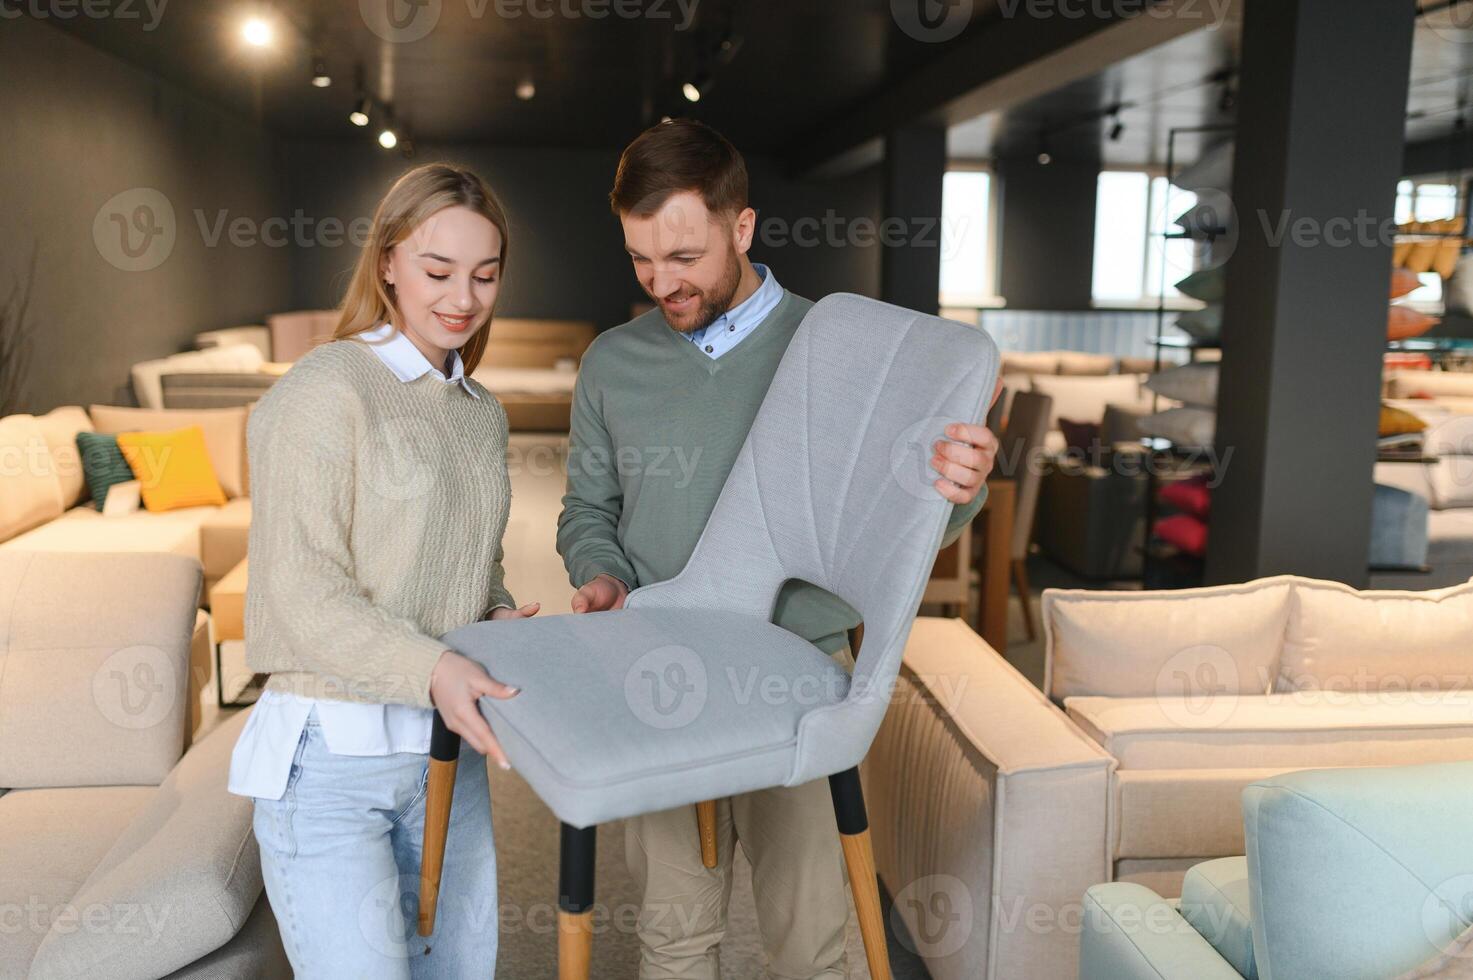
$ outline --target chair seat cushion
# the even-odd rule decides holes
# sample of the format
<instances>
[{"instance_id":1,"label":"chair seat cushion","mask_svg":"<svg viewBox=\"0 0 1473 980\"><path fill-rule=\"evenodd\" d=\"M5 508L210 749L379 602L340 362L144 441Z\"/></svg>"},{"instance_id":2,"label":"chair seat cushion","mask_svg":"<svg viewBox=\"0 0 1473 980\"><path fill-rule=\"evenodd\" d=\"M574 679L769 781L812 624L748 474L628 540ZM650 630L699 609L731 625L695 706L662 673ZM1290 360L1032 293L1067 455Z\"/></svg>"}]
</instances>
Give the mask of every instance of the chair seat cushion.
<instances>
[{"instance_id":1,"label":"chair seat cushion","mask_svg":"<svg viewBox=\"0 0 1473 980\"><path fill-rule=\"evenodd\" d=\"M1247 980L1256 980L1258 974L1254 957L1248 868L1245 856L1235 856L1204 862L1190 868L1183 882L1179 913Z\"/></svg>"},{"instance_id":2,"label":"chair seat cushion","mask_svg":"<svg viewBox=\"0 0 1473 980\"><path fill-rule=\"evenodd\" d=\"M809 712L844 701L850 677L843 667L800 637L760 619L728 612L641 608L605 612L476 623L445 634L446 644L483 664L494 678L522 689L513 699L481 698L481 708L514 766L562 821L578 827L787 783L794 771L799 723Z\"/></svg>"},{"instance_id":3,"label":"chair seat cushion","mask_svg":"<svg viewBox=\"0 0 1473 980\"><path fill-rule=\"evenodd\" d=\"M1194 699L1073 697L1064 700L1068 715L1118 760L1121 769L1201 769L1402 765L1473 758L1473 691L1404 692L1301 692L1251 696L1222 694Z\"/></svg>"}]
</instances>

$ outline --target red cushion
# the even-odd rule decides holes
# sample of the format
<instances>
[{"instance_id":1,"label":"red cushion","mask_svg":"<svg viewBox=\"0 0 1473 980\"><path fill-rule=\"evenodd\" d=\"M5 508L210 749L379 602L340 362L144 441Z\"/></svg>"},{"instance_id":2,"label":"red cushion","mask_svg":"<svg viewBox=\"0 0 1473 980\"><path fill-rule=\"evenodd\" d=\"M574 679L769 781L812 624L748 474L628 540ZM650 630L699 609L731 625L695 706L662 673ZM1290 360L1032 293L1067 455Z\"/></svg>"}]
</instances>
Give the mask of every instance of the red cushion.
<instances>
[{"instance_id":1,"label":"red cushion","mask_svg":"<svg viewBox=\"0 0 1473 980\"><path fill-rule=\"evenodd\" d=\"M1199 517L1206 517L1210 511L1210 493L1205 476L1164 484L1159 493L1160 500L1174 508Z\"/></svg>"},{"instance_id":2,"label":"red cushion","mask_svg":"<svg viewBox=\"0 0 1473 980\"><path fill-rule=\"evenodd\" d=\"M1200 557L1206 553L1208 525L1200 519L1190 514L1175 514L1161 519L1156 522L1153 529L1154 536L1187 554Z\"/></svg>"}]
</instances>

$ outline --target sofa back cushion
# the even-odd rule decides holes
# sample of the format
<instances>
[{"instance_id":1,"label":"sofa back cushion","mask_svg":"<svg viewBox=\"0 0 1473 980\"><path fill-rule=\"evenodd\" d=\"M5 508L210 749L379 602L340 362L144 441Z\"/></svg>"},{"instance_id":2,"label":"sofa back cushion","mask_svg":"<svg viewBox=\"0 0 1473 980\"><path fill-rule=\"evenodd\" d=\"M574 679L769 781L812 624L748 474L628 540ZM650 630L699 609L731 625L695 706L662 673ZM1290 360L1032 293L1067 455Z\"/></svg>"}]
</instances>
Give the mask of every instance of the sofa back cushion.
<instances>
[{"instance_id":1,"label":"sofa back cushion","mask_svg":"<svg viewBox=\"0 0 1473 980\"><path fill-rule=\"evenodd\" d=\"M1105 375L1095 376L1073 375L1034 375L1031 381L1032 390L1053 397L1053 402L1050 429L1058 428L1057 420L1061 417L1081 422L1100 422L1103 418L1106 405L1111 403L1136 407L1143 403L1141 380L1137 375Z\"/></svg>"},{"instance_id":2,"label":"sofa back cushion","mask_svg":"<svg viewBox=\"0 0 1473 980\"><path fill-rule=\"evenodd\" d=\"M82 501L86 487L76 437L79 432L93 432L93 426L85 411L79 406L61 406L35 419L40 428L50 450L53 466L60 484L63 509L68 509Z\"/></svg>"},{"instance_id":3,"label":"sofa back cushion","mask_svg":"<svg viewBox=\"0 0 1473 980\"><path fill-rule=\"evenodd\" d=\"M245 439L245 432L248 410L246 406L208 409L152 409L99 405L91 405L90 412L96 431L103 433L115 433L142 431L171 431L198 424L203 432L206 449L215 474L227 498L247 496L249 491Z\"/></svg>"},{"instance_id":4,"label":"sofa back cushion","mask_svg":"<svg viewBox=\"0 0 1473 980\"><path fill-rule=\"evenodd\" d=\"M201 581L199 562L175 555L155 554L33 552L17 549L0 551L0 787L13 789L64 786L157 785L177 762L183 749L187 716L187 669Z\"/></svg>"},{"instance_id":5,"label":"sofa back cushion","mask_svg":"<svg viewBox=\"0 0 1473 980\"><path fill-rule=\"evenodd\" d=\"M45 433L34 417L26 413L0 418L0 542L58 517L63 512L62 485L57 475Z\"/></svg>"},{"instance_id":6,"label":"sofa back cushion","mask_svg":"<svg viewBox=\"0 0 1473 980\"><path fill-rule=\"evenodd\" d=\"M1297 578L1290 601L1280 673L1275 686L1277 690L1398 691L1473 689L1473 582L1430 591L1358 591L1341 583Z\"/></svg>"},{"instance_id":7,"label":"sofa back cushion","mask_svg":"<svg viewBox=\"0 0 1473 980\"><path fill-rule=\"evenodd\" d=\"M1275 679L1288 613L1292 576L1279 576L1238 584L1156 592L1046 589L1041 597L1046 646L1045 691L1056 700L1077 695L1192 697L1210 694L1264 694Z\"/></svg>"}]
</instances>

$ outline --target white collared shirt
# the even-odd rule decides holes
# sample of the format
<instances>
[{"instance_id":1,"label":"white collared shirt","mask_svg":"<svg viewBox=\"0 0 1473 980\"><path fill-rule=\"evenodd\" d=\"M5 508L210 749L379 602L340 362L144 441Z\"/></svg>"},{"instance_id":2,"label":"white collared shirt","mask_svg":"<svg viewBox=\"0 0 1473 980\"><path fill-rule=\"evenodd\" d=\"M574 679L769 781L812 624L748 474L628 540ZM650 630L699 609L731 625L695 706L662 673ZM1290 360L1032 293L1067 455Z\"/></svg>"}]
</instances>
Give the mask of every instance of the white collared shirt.
<instances>
[{"instance_id":1,"label":"white collared shirt","mask_svg":"<svg viewBox=\"0 0 1473 980\"><path fill-rule=\"evenodd\" d=\"M433 713L432 709L400 704L367 704L302 697L291 693L263 690L233 750L227 788L232 794L276 800L283 796L299 739L309 714L315 706L328 750L336 754L356 756L379 756L402 752L428 754ZM466 380L459 351L450 351L450 375L436 369L405 335L386 323L359 335L399 380L408 383L430 372L443 383L458 384L474 398L480 396Z\"/></svg>"},{"instance_id":2,"label":"white collared shirt","mask_svg":"<svg viewBox=\"0 0 1473 980\"><path fill-rule=\"evenodd\" d=\"M701 330L684 335L712 359L718 358L734 347L760 324L782 300L784 291L768 267L759 263L753 263L753 268L762 279L762 283L754 293L740 304L717 317L713 322Z\"/></svg>"}]
</instances>

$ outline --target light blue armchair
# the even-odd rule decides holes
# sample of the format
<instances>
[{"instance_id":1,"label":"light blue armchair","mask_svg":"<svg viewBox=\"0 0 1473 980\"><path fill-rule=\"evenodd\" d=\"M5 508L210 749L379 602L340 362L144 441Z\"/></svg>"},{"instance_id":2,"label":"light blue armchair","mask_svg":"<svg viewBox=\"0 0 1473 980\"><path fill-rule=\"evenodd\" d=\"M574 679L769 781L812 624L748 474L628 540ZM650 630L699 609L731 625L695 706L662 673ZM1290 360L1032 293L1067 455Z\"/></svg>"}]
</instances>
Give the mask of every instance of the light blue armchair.
<instances>
[{"instance_id":1,"label":"light blue armchair","mask_svg":"<svg viewBox=\"0 0 1473 980\"><path fill-rule=\"evenodd\" d=\"M522 692L506 702L482 698L482 710L513 765L562 823L559 934L560 977L587 978L590 968L595 826L634 815L828 777L872 976L888 977L882 921L858 769L885 715L906 641L952 507L933 487L932 446L950 421L984 419L1000 361L993 341L978 329L852 295L837 294L817 303L795 333L689 562L677 577L632 590L621 610L473 624L447 633L443 640ZM808 641L770 622L779 590L791 578L811 582L845 599L863 616L865 636L852 675ZM450 782L431 773L420 919L422 934L432 932ZM431 758L454 760L442 727Z\"/></svg>"},{"instance_id":2,"label":"light blue armchair","mask_svg":"<svg viewBox=\"0 0 1473 980\"><path fill-rule=\"evenodd\" d=\"M1247 855L1204 862L1188 871L1179 901L1168 901L1140 884L1096 884L1085 893L1080 980L1378 980L1398 977L1440 957L1473 957L1465 932L1473 926L1473 761L1401 767L1311 770L1289 773L1249 785L1242 794Z\"/></svg>"}]
</instances>

